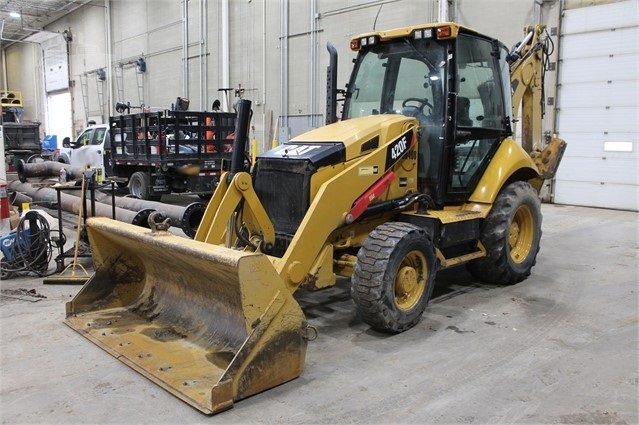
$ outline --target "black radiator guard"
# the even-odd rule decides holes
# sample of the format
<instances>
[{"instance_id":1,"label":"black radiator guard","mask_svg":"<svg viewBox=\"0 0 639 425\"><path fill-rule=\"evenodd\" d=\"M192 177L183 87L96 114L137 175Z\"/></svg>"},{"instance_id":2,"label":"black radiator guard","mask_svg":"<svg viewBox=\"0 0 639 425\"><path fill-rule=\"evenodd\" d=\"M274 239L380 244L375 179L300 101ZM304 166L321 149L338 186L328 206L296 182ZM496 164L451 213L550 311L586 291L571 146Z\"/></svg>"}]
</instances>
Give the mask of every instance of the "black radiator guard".
<instances>
[{"instance_id":1,"label":"black radiator guard","mask_svg":"<svg viewBox=\"0 0 639 425\"><path fill-rule=\"evenodd\" d=\"M283 144L282 145L259 156L257 160L254 172L254 185L256 193L273 224L276 234L275 248L271 254L277 256L283 255L304 217L310 205L310 198L311 178L320 167L345 161L345 149L343 143L307 144Z\"/></svg>"}]
</instances>

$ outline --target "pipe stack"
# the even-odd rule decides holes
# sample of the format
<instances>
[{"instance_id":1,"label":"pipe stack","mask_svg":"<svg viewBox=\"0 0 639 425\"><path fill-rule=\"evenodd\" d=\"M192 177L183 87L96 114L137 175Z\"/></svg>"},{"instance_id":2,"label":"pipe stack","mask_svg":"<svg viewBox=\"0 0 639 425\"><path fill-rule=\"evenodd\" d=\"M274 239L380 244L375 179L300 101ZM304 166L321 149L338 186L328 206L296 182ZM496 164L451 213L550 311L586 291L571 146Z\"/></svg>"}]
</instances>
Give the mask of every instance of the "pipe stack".
<instances>
[{"instance_id":1,"label":"pipe stack","mask_svg":"<svg viewBox=\"0 0 639 425\"><path fill-rule=\"evenodd\" d=\"M164 216L170 218L173 226L181 228L187 237L193 238L204 214L207 204L200 202L194 202L185 207L165 204L153 201L148 201L127 197L115 197L115 199L110 195L102 192L95 192L95 199L96 216L112 217L112 202L115 200L116 220L118 220L148 227L147 220L151 212L158 211ZM11 182L8 189L15 191L14 198L29 197L49 208L56 208L57 200L57 194L55 189L45 188L36 188L27 183ZM80 191L71 190L67 192L61 192L61 208L65 211L78 214ZM141 216L136 218L137 213ZM130 216L133 211L134 216Z\"/></svg>"},{"instance_id":2,"label":"pipe stack","mask_svg":"<svg viewBox=\"0 0 639 425\"><path fill-rule=\"evenodd\" d=\"M58 199L56 189L42 187L37 188L27 183L23 183L19 181L13 181L8 184L9 190L22 193L32 198L33 202L37 202L46 207L54 209L57 208ZM148 228L148 217L154 210L149 208L140 210L136 212L121 208L115 207L115 219L121 221ZM79 214L80 210L80 197L69 195L68 193L60 192L60 208L64 211L75 214ZM96 203L95 208L95 216L108 217L112 217L113 209L111 206L101 203Z\"/></svg>"}]
</instances>

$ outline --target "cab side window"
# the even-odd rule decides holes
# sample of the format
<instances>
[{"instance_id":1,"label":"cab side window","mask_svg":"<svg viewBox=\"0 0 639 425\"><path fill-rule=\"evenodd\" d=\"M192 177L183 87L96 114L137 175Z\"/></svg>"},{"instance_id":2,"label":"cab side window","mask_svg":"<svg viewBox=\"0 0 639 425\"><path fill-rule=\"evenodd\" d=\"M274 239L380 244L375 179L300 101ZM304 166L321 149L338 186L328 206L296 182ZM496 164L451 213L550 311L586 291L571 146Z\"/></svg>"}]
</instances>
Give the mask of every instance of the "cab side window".
<instances>
[{"instance_id":1,"label":"cab side window","mask_svg":"<svg viewBox=\"0 0 639 425\"><path fill-rule=\"evenodd\" d=\"M474 189L505 133L506 119L499 61L500 49L490 40L463 34L457 39L456 80L457 103L456 108L456 124L457 132L453 154L454 158L449 183L449 192L468 193Z\"/></svg>"},{"instance_id":2,"label":"cab side window","mask_svg":"<svg viewBox=\"0 0 639 425\"><path fill-rule=\"evenodd\" d=\"M99 128L95 130L94 135L91 141L92 146L93 145L97 145L101 144L104 139L105 133L108 130L105 128Z\"/></svg>"},{"instance_id":3,"label":"cab side window","mask_svg":"<svg viewBox=\"0 0 639 425\"><path fill-rule=\"evenodd\" d=\"M353 95L350 101L350 106L347 114L347 118L366 116L380 113L380 106L382 99L382 92L388 59L381 61L373 54L369 54L364 59L359 66L359 70L356 81L353 84Z\"/></svg>"},{"instance_id":4,"label":"cab side window","mask_svg":"<svg viewBox=\"0 0 639 425\"><path fill-rule=\"evenodd\" d=\"M466 35L459 36L458 43L457 70L457 89L458 97L457 118L462 126L502 129L504 124L505 112L500 81L500 72L497 59L495 56L493 43L487 40Z\"/></svg>"},{"instance_id":5,"label":"cab side window","mask_svg":"<svg viewBox=\"0 0 639 425\"><path fill-rule=\"evenodd\" d=\"M88 129L90 130L85 130L76 140L74 144L73 148L77 148L88 145L90 143L93 133L93 129Z\"/></svg>"}]
</instances>

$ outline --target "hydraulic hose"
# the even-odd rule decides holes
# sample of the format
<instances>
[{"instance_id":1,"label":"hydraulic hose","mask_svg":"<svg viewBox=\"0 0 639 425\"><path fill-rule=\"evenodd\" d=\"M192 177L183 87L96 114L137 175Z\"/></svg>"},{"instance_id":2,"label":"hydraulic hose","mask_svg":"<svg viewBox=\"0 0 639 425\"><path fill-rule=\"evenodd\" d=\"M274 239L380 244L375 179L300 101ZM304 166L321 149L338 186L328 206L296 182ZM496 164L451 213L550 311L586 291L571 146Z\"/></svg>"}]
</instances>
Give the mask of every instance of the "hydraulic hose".
<instances>
[{"instance_id":1,"label":"hydraulic hose","mask_svg":"<svg viewBox=\"0 0 639 425\"><path fill-rule=\"evenodd\" d=\"M48 266L52 257L53 248L53 244L50 237L50 228L47 220L35 211L28 211L20 220L15 230L15 235L10 250L10 255L2 259L2 279L6 279L10 278L12 274L20 272L32 272L39 276L44 276L48 270Z\"/></svg>"}]
</instances>

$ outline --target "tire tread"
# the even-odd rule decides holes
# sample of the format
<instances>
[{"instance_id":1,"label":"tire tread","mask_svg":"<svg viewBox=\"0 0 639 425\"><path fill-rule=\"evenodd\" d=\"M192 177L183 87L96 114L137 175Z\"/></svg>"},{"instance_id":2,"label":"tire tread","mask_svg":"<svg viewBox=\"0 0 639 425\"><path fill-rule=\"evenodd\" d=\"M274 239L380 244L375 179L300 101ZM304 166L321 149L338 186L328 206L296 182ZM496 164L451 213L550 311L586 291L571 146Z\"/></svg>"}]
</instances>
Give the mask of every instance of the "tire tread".
<instances>
[{"instance_id":1,"label":"tire tread","mask_svg":"<svg viewBox=\"0 0 639 425\"><path fill-rule=\"evenodd\" d=\"M488 252L486 257L475 260L469 263L467 268L473 276L483 281L499 284L516 284L529 276L532 268L536 263L536 257L540 248L541 228L541 220L540 201L529 182L517 181L506 186L498 196L490 213L482 225L481 241ZM509 230L512 217L517 208L524 202L528 203L533 215L533 219L537 220L534 239L529 258L524 261L525 265L521 267L515 266L510 258L510 253L508 247Z\"/></svg>"},{"instance_id":2,"label":"tire tread","mask_svg":"<svg viewBox=\"0 0 639 425\"><path fill-rule=\"evenodd\" d=\"M426 300L418 307L422 310L413 318L406 321L398 321L391 313L390 302L385 293L385 281L390 259L394 249L401 240L412 233L417 233L428 241L429 246L432 246L431 238L424 230L408 223L398 222L390 222L381 225L371 232L359 252L351 281L351 296L362 319L372 327L378 330L398 333L413 327L420 319L429 297L434 280L432 276L427 277ZM433 260L428 265L430 275L435 273L434 256L433 252Z\"/></svg>"}]
</instances>

